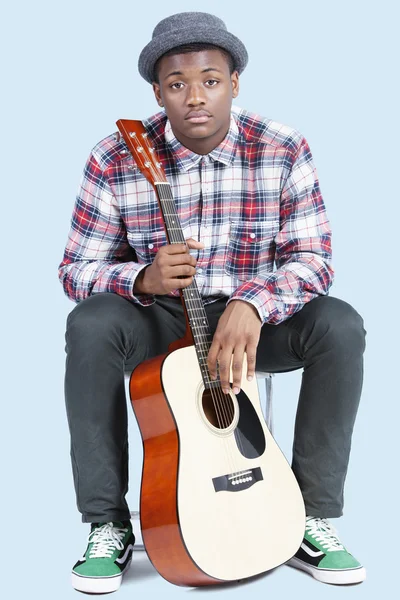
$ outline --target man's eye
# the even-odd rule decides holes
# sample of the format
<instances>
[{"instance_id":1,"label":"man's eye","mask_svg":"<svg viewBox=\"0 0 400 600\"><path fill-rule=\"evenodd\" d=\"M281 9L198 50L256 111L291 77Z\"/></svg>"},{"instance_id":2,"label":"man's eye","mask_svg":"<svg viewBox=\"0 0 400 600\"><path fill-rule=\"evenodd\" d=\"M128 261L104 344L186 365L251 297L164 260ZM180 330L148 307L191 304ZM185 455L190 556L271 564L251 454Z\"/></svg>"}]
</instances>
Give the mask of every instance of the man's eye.
<instances>
[{"instance_id":1,"label":"man's eye","mask_svg":"<svg viewBox=\"0 0 400 600\"><path fill-rule=\"evenodd\" d=\"M210 86L213 87L215 86L211 84L216 84L219 82L216 80L211 79L207 81L207 83L212 85Z\"/></svg>"},{"instance_id":2,"label":"man's eye","mask_svg":"<svg viewBox=\"0 0 400 600\"><path fill-rule=\"evenodd\" d=\"M175 88L175 86L180 86L184 85L180 82L178 82L173 84L169 87L176 89L182 89L180 88Z\"/></svg>"}]
</instances>

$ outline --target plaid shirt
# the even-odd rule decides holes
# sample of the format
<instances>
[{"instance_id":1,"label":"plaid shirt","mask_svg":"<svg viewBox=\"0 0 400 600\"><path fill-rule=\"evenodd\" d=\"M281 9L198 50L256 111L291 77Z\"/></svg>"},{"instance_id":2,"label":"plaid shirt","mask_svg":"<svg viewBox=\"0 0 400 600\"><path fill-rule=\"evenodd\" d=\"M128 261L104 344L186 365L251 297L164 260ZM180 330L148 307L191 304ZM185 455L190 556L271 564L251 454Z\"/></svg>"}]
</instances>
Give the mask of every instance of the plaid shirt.
<instances>
[{"instance_id":1,"label":"plaid shirt","mask_svg":"<svg viewBox=\"0 0 400 600\"><path fill-rule=\"evenodd\" d=\"M310 149L306 140L297 130L232 106L230 130L220 145L207 155L196 155L178 141L164 112L158 113L143 123L161 161L172 189L184 237L191 237L206 244L202 250L189 250L197 260L195 280L204 305L226 296L227 301L240 300L251 303L256 309L263 323L278 324L291 316L318 295L327 295L334 276L331 260L331 232ZM154 260L157 250L167 242L155 191L136 166L122 137L112 134L94 146L85 166L72 216L71 226L63 259L59 267L59 278L68 297L78 303L93 294L104 292L117 293L132 302L146 306L156 302L153 295L132 293L137 274ZM174 290L167 295L179 297L179 290Z\"/></svg>"}]
</instances>

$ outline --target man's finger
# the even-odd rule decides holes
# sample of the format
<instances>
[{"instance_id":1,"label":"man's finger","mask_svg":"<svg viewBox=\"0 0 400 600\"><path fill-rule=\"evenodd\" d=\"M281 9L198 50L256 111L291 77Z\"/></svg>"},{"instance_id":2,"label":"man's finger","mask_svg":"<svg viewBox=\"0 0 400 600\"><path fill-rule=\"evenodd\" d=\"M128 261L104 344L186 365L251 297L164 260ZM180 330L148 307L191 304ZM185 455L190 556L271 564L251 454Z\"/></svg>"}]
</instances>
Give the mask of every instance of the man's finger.
<instances>
[{"instance_id":1,"label":"man's finger","mask_svg":"<svg viewBox=\"0 0 400 600\"><path fill-rule=\"evenodd\" d=\"M169 254L180 254L185 253L187 252L187 248L186 244L178 243L169 243L171 244L167 244L161 248L165 248L165 251Z\"/></svg>"},{"instance_id":2,"label":"man's finger","mask_svg":"<svg viewBox=\"0 0 400 600\"><path fill-rule=\"evenodd\" d=\"M244 351L244 346L236 346L234 350L233 358L232 362L233 382L233 390L234 394L239 394L241 385Z\"/></svg>"},{"instance_id":3,"label":"man's finger","mask_svg":"<svg viewBox=\"0 0 400 600\"><path fill-rule=\"evenodd\" d=\"M219 369L221 385L223 392L227 394L230 390L230 384L229 380L230 372L230 368L232 357L233 347L225 347L221 352L218 362L219 364Z\"/></svg>"},{"instance_id":4,"label":"man's finger","mask_svg":"<svg viewBox=\"0 0 400 600\"><path fill-rule=\"evenodd\" d=\"M218 341L214 338L210 348L207 358L207 364L211 380L215 380L217 375L217 359L218 353L220 349L220 345Z\"/></svg>"},{"instance_id":5,"label":"man's finger","mask_svg":"<svg viewBox=\"0 0 400 600\"><path fill-rule=\"evenodd\" d=\"M250 381L254 378L256 369L256 358L257 344L251 343L252 344L247 344L246 350L247 360L247 380Z\"/></svg>"},{"instance_id":6,"label":"man's finger","mask_svg":"<svg viewBox=\"0 0 400 600\"><path fill-rule=\"evenodd\" d=\"M187 238L186 241L186 245L189 246L193 246L197 247L200 246L205 247L205 245L204 243L199 241L192 238ZM194 249L193 247L192 249Z\"/></svg>"}]
</instances>

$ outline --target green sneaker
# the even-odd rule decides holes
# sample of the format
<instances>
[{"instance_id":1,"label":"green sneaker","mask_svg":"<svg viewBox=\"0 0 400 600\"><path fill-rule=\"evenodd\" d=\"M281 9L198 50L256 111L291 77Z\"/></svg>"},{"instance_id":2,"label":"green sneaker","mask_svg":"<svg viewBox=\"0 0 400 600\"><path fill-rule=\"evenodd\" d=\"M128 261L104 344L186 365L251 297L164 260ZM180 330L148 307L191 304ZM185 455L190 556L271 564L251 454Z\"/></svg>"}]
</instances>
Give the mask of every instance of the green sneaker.
<instances>
[{"instance_id":1,"label":"green sneaker","mask_svg":"<svg viewBox=\"0 0 400 600\"><path fill-rule=\"evenodd\" d=\"M135 539L130 521L123 522L92 523L87 548L82 558L76 562L72 570L72 585L76 590L89 593L106 593L115 591L119 589L124 574L130 566Z\"/></svg>"},{"instance_id":2,"label":"green sneaker","mask_svg":"<svg viewBox=\"0 0 400 600\"><path fill-rule=\"evenodd\" d=\"M351 584L363 582L366 577L366 570L346 549L341 543L333 526L326 519L317 517L307 516L304 539L298 551L286 564L305 571L321 582L333 584Z\"/></svg>"}]
</instances>

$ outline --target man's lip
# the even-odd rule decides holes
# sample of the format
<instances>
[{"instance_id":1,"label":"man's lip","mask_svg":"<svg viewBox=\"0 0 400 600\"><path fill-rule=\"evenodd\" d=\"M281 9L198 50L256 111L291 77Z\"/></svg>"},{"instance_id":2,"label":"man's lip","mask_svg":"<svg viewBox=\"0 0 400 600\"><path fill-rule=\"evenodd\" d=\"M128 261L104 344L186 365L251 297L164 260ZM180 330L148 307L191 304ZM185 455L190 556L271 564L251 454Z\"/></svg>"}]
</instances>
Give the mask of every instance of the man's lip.
<instances>
[{"instance_id":1,"label":"man's lip","mask_svg":"<svg viewBox=\"0 0 400 600\"><path fill-rule=\"evenodd\" d=\"M186 119L187 120L192 123L199 123L197 124L205 123L209 120L210 120L211 117L207 115L202 115L204 116L199 116L195 117L193 116Z\"/></svg>"},{"instance_id":2,"label":"man's lip","mask_svg":"<svg viewBox=\"0 0 400 600\"><path fill-rule=\"evenodd\" d=\"M207 117L207 118L211 117L210 113L209 113L205 111L192 111L184 118L187 120L195 119L199 119L203 117Z\"/></svg>"}]
</instances>

